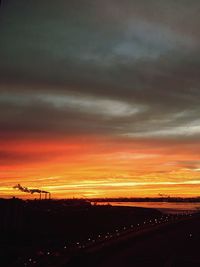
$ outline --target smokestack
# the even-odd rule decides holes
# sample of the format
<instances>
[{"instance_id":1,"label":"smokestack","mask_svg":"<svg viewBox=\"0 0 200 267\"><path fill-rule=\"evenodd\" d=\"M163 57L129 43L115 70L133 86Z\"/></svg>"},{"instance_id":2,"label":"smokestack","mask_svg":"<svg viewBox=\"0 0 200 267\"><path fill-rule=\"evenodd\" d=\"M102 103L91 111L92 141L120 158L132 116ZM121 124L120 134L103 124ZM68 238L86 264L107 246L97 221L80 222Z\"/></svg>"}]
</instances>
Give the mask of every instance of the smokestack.
<instances>
[{"instance_id":1,"label":"smokestack","mask_svg":"<svg viewBox=\"0 0 200 267\"><path fill-rule=\"evenodd\" d=\"M39 193L40 195L40 201L42 198L42 193L46 194L45 195L45 199L47 198L47 194L50 194L50 192L45 191L38 189L30 189L26 187L24 187L19 184L18 184L12 188L17 189L23 192L30 193L30 194Z\"/></svg>"}]
</instances>

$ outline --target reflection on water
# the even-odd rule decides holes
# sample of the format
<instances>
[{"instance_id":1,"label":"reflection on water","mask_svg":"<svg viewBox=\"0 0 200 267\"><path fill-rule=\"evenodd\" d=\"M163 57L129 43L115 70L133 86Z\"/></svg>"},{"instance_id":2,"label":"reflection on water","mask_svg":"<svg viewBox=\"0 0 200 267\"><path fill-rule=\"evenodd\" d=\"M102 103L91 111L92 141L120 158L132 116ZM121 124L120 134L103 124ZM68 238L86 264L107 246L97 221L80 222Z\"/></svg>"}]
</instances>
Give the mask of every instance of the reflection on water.
<instances>
[{"instance_id":1,"label":"reflection on water","mask_svg":"<svg viewBox=\"0 0 200 267\"><path fill-rule=\"evenodd\" d=\"M200 211L200 203L192 203L174 202L107 202L109 203L103 202L99 202L96 204L101 205L106 205L108 204L114 206L123 206L136 207L153 208L157 209L163 212L172 214L173 213L178 213L195 212Z\"/></svg>"}]
</instances>

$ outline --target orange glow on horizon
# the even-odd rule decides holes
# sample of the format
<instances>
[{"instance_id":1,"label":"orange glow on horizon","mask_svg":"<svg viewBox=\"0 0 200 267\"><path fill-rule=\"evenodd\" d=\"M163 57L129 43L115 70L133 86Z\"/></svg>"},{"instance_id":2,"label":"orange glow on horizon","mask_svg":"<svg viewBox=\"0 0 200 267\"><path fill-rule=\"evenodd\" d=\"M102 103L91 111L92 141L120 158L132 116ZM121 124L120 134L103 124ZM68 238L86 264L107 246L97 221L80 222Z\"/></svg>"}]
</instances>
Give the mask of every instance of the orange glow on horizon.
<instances>
[{"instance_id":1,"label":"orange glow on horizon","mask_svg":"<svg viewBox=\"0 0 200 267\"><path fill-rule=\"evenodd\" d=\"M198 157L198 151L200 147L198 144L188 143L181 144L173 142L156 141L150 140L133 140L129 141L109 139L97 137L73 137L75 138L56 140L19 140L6 142L1 144L1 148L7 156L1 162L0 197L11 197L34 198L38 195L28 195L25 193L17 191L12 188L15 184L20 183L24 186L32 188L36 187L51 192L53 197L57 198L78 197L136 197L149 196L156 197L160 192L174 196L198 196L200 187Z\"/></svg>"}]
</instances>

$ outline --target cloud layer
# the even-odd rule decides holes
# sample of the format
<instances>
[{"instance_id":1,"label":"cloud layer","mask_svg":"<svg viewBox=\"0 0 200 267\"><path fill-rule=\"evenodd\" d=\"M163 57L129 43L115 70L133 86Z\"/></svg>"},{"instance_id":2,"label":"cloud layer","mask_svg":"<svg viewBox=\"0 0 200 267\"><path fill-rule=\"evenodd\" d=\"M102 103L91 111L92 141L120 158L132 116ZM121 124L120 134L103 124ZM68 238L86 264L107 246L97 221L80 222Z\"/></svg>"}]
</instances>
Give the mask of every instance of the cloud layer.
<instances>
[{"instance_id":1,"label":"cloud layer","mask_svg":"<svg viewBox=\"0 0 200 267\"><path fill-rule=\"evenodd\" d=\"M199 17L200 3L195 0L189 2L185 0L169 1L160 0L140 1L119 0L95 1L80 0L73 3L64 0L54 1L13 0L8 2L1 8L0 45L0 135L2 142L10 142L14 140L19 143L25 139L36 140L46 139L56 143L57 138L71 140L72 137L83 138L88 143L97 135L103 147L113 140L116 153L122 154L127 152L127 145L120 147L120 143L132 145L136 142L147 142L147 152L150 143L154 143L158 150L167 145L172 148L183 144L187 146L188 160L184 156L184 161L192 162L198 160L191 156L195 146L199 148L200 134L200 108L199 104L200 94L200 46ZM31 153L12 152L2 148L0 152L0 161L25 161L35 157ZM194 167L198 170L198 164L194 162ZM138 153L145 154L142 148ZM177 166L183 165L179 162Z\"/></svg>"}]
</instances>

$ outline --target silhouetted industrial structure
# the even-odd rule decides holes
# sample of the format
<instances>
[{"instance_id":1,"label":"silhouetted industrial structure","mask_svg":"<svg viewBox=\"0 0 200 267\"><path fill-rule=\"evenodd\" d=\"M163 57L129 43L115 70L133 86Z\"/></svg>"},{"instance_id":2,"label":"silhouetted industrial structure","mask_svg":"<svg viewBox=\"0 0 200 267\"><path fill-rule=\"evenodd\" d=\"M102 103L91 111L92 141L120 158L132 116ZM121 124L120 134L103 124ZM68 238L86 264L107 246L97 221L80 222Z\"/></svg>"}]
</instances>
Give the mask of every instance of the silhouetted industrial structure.
<instances>
[{"instance_id":1,"label":"silhouetted industrial structure","mask_svg":"<svg viewBox=\"0 0 200 267\"><path fill-rule=\"evenodd\" d=\"M40 201L42 198L42 194L44 194L44 199L51 199L51 193L43 190L37 189L32 189L25 187L24 187L19 184L18 184L12 188L17 189L23 192L29 193L31 194L38 193L40 196Z\"/></svg>"}]
</instances>

